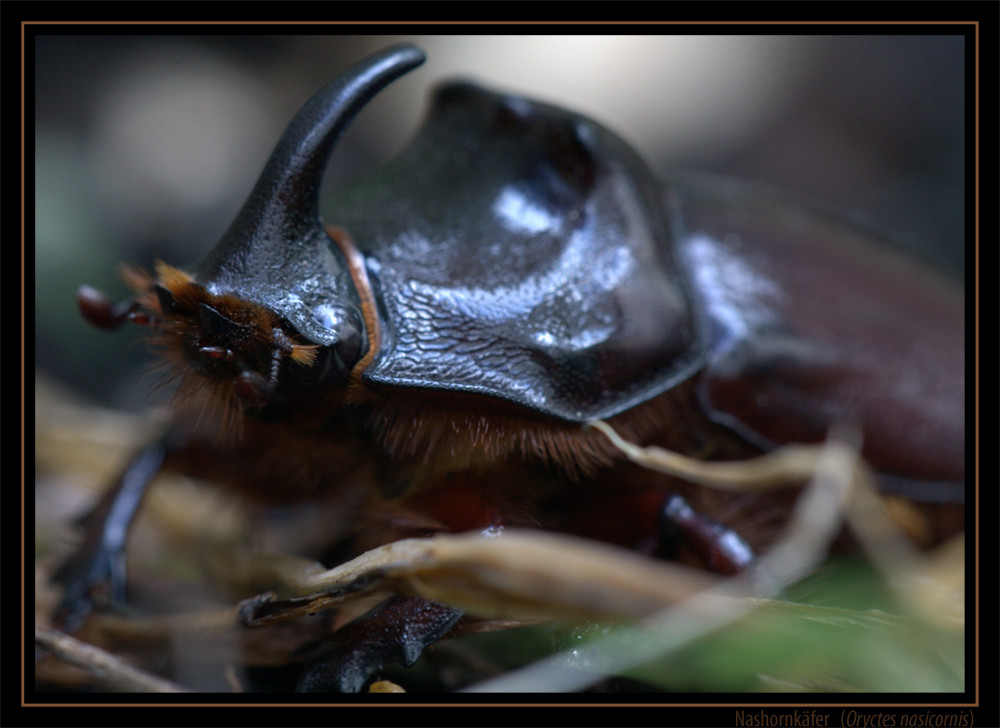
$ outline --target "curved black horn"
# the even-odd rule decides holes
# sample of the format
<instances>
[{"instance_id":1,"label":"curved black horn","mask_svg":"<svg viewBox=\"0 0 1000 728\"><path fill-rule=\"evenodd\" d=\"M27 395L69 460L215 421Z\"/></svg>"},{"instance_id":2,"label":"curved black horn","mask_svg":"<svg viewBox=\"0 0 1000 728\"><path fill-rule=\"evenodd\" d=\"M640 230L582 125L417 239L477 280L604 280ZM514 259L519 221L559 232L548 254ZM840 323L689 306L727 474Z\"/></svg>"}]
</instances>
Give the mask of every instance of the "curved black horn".
<instances>
[{"instance_id":1,"label":"curved black horn","mask_svg":"<svg viewBox=\"0 0 1000 728\"><path fill-rule=\"evenodd\" d=\"M299 326L300 331L314 340L328 344L338 339L337 323L328 312L317 316L317 307L337 293L327 283L342 266L333 260L319 216L318 199L324 169L338 137L363 106L388 84L425 61L424 52L407 44L385 49L355 64L311 98L294 117L277 145L246 202L220 241L198 266L195 279L215 292L233 292L276 309Z\"/></svg>"},{"instance_id":2,"label":"curved black horn","mask_svg":"<svg viewBox=\"0 0 1000 728\"><path fill-rule=\"evenodd\" d=\"M273 152L237 222L245 215L256 220L264 209L271 215L298 215L306 211L314 220L318 213L318 194L324 169L337 139L361 108L389 83L421 64L425 58L423 52L413 46L403 45L388 48L357 63L321 90L304 105L289 125Z\"/></svg>"}]
</instances>

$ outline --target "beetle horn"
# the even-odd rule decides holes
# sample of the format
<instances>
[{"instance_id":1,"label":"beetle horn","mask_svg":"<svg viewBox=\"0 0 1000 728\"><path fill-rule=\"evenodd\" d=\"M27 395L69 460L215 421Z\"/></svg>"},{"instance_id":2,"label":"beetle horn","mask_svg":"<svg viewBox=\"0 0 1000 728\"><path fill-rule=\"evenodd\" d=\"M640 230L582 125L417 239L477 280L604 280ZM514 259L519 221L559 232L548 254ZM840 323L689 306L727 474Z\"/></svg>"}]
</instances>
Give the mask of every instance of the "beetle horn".
<instances>
[{"instance_id":1,"label":"beetle horn","mask_svg":"<svg viewBox=\"0 0 1000 728\"><path fill-rule=\"evenodd\" d=\"M398 46L385 50L358 63L325 87L306 103L292 121L281 138L235 224L255 225L262 216L268 219L295 219L305 213L318 225L318 195L324 169L336 141L355 115L381 90L392 81L423 62L424 54L413 46Z\"/></svg>"},{"instance_id":2,"label":"beetle horn","mask_svg":"<svg viewBox=\"0 0 1000 728\"><path fill-rule=\"evenodd\" d=\"M316 306L339 292L315 290L316 281L335 278L345 266L330 249L319 214L318 199L324 169L338 137L363 106L388 84L425 61L424 52L408 44L387 48L355 64L311 98L294 117L279 141L245 204L218 244L198 266L195 279L214 292L233 292L284 313L307 337L325 344L336 342L337 315L316 315ZM311 280L310 291L296 291L295 281Z\"/></svg>"}]
</instances>

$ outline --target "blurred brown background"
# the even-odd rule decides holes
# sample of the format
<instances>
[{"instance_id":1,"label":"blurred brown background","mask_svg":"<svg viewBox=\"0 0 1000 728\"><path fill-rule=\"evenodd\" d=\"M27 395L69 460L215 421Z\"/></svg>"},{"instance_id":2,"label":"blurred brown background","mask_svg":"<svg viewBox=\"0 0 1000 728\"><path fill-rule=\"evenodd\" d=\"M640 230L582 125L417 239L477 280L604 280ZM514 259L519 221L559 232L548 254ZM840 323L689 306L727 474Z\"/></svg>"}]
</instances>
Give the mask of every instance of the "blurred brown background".
<instances>
[{"instance_id":1,"label":"blurred brown background","mask_svg":"<svg viewBox=\"0 0 1000 728\"><path fill-rule=\"evenodd\" d=\"M348 36L318 35L39 36L34 45L34 146L27 149L35 174L36 363L39 370L104 403L128 409L141 408L151 381L140 374L149 357L142 346L128 344L142 335L136 326L111 335L91 330L78 315L73 298L77 286L86 282L118 298L128 293L114 271L123 260L149 266L156 257L183 266L200 258L229 224L288 120L307 98L349 64L389 43L410 40L428 51L428 64L390 86L362 113L340 143L327 176L327 190L398 152L420 123L428 89L445 78L461 76L589 113L628 139L664 174L677 167L766 182L873 224L957 279L963 274L965 238L965 40L952 36Z\"/></svg>"}]
</instances>

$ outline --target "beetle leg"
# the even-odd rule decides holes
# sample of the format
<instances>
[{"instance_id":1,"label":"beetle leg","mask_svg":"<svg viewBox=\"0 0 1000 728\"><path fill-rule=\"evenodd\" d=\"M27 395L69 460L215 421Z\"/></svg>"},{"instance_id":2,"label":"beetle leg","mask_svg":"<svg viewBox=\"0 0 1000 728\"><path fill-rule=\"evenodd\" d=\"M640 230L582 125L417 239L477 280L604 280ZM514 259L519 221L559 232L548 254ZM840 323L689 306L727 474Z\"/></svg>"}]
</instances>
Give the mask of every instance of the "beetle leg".
<instances>
[{"instance_id":1,"label":"beetle leg","mask_svg":"<svg viewBox=\"0 0 1000 728\"><path fill-rule=\"evenodd\" d=\"M308 666L297 689L302 692L359 692L375 672L387 663L397 662L409 667L415 662L423 649L437 641L458 621L464 612L451 606L417 597L393 597L335 632L321 655ZM453 532L481 531L495 534L504 524L502 514L478 478L460 473L444 477L432 484L426 484L419 494L405 498L395 518L397 525L409 522L419 528L422 516L435 528Z\"/></svg>"},{"instance_id":2,"label":"beetle leg","mask_svg":"<svg viewBox=\"0 0 1000 728\"><path fill-rule=\"evenodd\" d=\"M754 560L753 550L736 532L720 523L694 510L681 496L674 494L666 499L661 513L659 554L666 558L675 558L683 546L692 548L710 571L722 574L737 574L747 568Z\"/></svg>"},{"instance_id":3,"label":"beetle leg","mask_svg":"<svg viewBox=\"0 0 1000 728\"><path fill-rule=\"evenodd\" d=\"M403 597L395 596L336 631L324 645L321 653L307 667L297 687L298 692L359 692L376 671L388 662L399 662L408 667L415 663L424 648L439 640L462 617L462 612L450 606L416 597Z\"/></svg>"},{"instance_id":4,"label":"beetle leg","mask_svg":"<svg viewBox=\"0 0 1000 728\"><path fill-rule=\"evenodd\" d=\"M93 606L93 589L107 583L112 602L124 601L125 573L124 550L127 533L148 485L160 471L167 449L163 441L159 441L146 447L130 462L116 482L82 521L85 535L82 545L54 574L53 581L64 586L64 594L53 619L53 623L71 632L78 628Z\"/></svg>"}]
</instances>

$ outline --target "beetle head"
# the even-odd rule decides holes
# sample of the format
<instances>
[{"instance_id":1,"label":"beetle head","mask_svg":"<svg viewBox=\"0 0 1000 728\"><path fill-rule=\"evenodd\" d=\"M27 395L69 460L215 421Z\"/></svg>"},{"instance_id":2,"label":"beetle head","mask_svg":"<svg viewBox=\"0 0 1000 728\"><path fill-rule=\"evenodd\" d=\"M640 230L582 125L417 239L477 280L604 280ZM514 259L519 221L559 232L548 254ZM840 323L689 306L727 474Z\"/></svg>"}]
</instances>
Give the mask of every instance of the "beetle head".
<instances>
[{"instance_id":1,"label":"beetle head","mask_svg":"<svg viewBox=\"0 0 1000 728\"><path fill-rule=\"evenodd\" d=\"M158 262L155 277L131 268L125 271L126 278L139 292L130 319L151 327L157 334L153 340L167 353L167 363L181 379L180 396L185 397L207 387L210 403L222 405L228 421L244 407L260 408L274 395L283 362L287 359L304 367L314 365L319 346L295 341L280 317L268 309L230 294L213 294L186 273Z\"/></svg>"},{"instance_id":2,"label":"beetle head","mask_svg":"<svg viewBox=\"0 0 1000 728\"><path fill-rule=\"evenodd\" d=\"M160 263L154 276L132 269L124 275L138 294L134 300L115 306L101 293L81 287L77 300L86 319L103 328L115 328L127 319L150 325L158 333L155 340L171 353L170 361L182 379L181 391L208 388L210 400L231 412L268 405L277 390L282 367L286 360L298 365L297 380L318 383L342 382L365 353L365 330L359 297L348 261L324 229L318 211L318 196L324 168L339 135L362 107L387 84L423 62L424 54L413 46L396 46L377 53L353 66L309 100L286 129L242 209L216 246L189 274Z\"/></svg>"}]
</instances>

